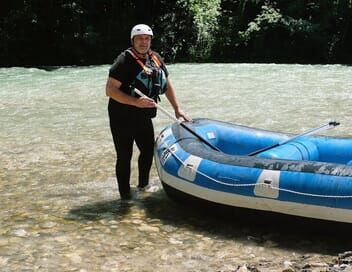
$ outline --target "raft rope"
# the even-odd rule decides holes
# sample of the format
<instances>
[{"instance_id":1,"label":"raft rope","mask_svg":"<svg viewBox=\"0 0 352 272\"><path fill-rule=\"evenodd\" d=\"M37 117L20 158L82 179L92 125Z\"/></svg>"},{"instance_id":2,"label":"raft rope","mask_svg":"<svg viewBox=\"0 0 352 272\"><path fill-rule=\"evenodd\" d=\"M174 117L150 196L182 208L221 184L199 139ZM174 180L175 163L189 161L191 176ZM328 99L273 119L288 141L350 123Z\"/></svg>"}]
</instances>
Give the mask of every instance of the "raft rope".
<instances>
[{"instance_id":1,"label":"raft rope","mask_svg":"<svg viewBox=\"0 0 352 272\"><path fill-rule=\"evenodd\" d=\"M186 163L178 156L175 153L171 148L172 144L171 146L165 147L184 167L189 169L194 172L216 183L227 186L236 187L251 187L260 186L269 187L274 190L285 192L298 195L314 197L325 198L330 198L345 199L352 198L352 195L332 195L314 194L296 191L282 188L274 186L271 185L263 182L255 183L239 184L227 183L216 179L208 175L197 169L196 169L191 165ZM236 182L238 182L241 180L225 177L224 178L232 180Z\"/></svg>"}]
</instances>

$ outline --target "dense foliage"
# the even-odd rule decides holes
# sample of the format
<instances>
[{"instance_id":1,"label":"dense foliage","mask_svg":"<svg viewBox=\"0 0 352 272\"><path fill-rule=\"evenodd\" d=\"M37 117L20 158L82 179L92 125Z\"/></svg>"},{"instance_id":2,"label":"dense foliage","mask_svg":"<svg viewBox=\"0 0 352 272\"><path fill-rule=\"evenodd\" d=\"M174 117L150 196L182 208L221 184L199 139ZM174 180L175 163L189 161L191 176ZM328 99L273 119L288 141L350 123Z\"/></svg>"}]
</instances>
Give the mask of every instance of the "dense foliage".
<instances>
[{"instance_id":1,"label":"dense foliage","mask_svg":"<svg viewBox=\"0 0 352 272\"><path fill-rule=\"evenodd\" d=\"M0 5L0 66L25 65L79 65L111 63L118 53L130 45L129 34L131 27L138 23L146 23L152 26L156 35L152 46L162 54L168 62L255 62L302 63L335 63L352 64L352 56L349 51L352 46L352 0L208 0L134 0L128 1L112 0L3 0Z\"/></svg>"}]
</instances>

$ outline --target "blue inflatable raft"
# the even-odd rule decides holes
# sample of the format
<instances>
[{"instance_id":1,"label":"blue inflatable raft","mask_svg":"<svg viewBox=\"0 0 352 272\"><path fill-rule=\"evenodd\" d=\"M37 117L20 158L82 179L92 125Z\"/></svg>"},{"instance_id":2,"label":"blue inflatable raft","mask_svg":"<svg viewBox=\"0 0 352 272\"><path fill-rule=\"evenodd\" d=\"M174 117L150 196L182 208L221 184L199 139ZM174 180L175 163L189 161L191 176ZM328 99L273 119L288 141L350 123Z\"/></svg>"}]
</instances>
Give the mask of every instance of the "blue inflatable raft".
<instances>
[{"instance_id":1,"label":"blue inflatable raft","mask_svg":"<svg viewBox=\"0 0 352 272\"><path fill-rule=\"evenodd\" d=\"M159 176L165 190L168 194L172 195L176 192L191 197L223 205L267 211L318 219L352 223L352 142L352 138L344 138L320 136L303 136L279 145L295 135L262 130L208 119L198 119L191 122L187 122L182 125L175 123L165 128L157 138L155 146L155 160ZM277 146L266 150L267 146ZM259 154L255 151L264 149Z\"/></svg>"}]
</instances>

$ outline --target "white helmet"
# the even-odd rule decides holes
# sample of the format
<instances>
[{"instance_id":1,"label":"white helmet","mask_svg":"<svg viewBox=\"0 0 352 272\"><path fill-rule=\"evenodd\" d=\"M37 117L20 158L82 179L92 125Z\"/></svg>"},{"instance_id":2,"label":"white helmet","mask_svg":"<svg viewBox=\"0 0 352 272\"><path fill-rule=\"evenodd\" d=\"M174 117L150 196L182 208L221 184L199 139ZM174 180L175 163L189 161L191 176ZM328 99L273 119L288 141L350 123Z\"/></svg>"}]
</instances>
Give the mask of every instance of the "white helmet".
<instances>
[{"instance_id":1,"label":"white helmet","mask_svg":"<svg viewBox=\"0 0 352 272\"><path fill-rule=\"evenodd\" d=\"M138 24L133 27L131 31L131 40L132 40L134 36L139 35L143 35L143 34L152 36L153 38L153 32L151 28L147 25L143 24Z\"/></svg>"}]
</instances>

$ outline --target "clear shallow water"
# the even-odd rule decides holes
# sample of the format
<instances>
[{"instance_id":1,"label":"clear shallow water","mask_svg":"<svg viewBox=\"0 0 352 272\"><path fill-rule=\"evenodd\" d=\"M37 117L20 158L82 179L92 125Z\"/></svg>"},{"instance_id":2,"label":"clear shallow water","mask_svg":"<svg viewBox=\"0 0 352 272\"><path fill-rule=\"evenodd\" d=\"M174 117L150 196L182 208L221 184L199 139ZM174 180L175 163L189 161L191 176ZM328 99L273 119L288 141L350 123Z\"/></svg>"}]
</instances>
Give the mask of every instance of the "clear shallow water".
<instances>
[{"instance_id":1,"label":"clear shallow water","mask_svg":"<svg viewBox=\"0 0 352 272\"><path fill-rule=\"evenodd\" d=\"M120 203L114 173L115 154L108 124L107 101L104 89L109 65L87 67L70 67L47 71L31 68L0 68L0 192L1 198L0 219L0 267L6 271L188 271L232 271L245 264L255 265L262 271L283 271L285 261L299 264L310 263L333 262L332 256L349 248L350 243L338 234L338 227L329 225L319 233L321 224L312 225L285 218L281 220L239 214L229 218L218 217L192 207L185 207L168 199L162 190L154 167L151 178L156 192L136 193L133 202ZM332 120L341 121L341 126L324 133L330 135L351 136L351 115L352 67L333 65L329 66L257 64L176 64L168 67L180 104L191 117L207 117L272 130L299 133ZM156 134L171 121L160 112L154 123ZM132 184L136 182L136 152L133 159ZM164 98L161 105L172 111Z\"/></svg>"}]
</instances>

